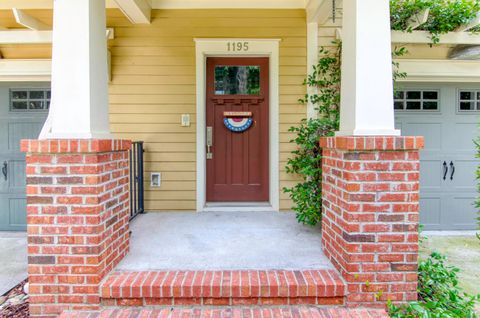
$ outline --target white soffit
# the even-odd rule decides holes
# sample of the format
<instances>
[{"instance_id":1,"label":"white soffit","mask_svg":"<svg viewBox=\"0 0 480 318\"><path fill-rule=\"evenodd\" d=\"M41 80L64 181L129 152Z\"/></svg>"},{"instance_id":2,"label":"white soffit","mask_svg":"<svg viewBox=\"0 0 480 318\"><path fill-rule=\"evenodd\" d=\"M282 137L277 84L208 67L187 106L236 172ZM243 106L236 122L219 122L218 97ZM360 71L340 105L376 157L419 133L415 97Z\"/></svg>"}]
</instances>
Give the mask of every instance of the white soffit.
<instances>
[{"instance_id":1,"label":"white soffit","mask_svg":"<svg viewBox=\"0 0 480 318\"><path fill-rule=\"evenodd\" d=\"M305 0L152 0L152 8L157 9L203 9L224 8L228 9L255 8L261 9L264 8L287 9L305 9Z\"/></svg>"},{"instance_id":2,"label":"white soffit","mask_svg":"<svg viewBox=\"0 0 480 318\"><path fill-rule=\"evenodd\" d=\"M480 82L480 61L452 60L432 60L410 59L398 59L400 67L400 71L407 73L407 79L399 79L400 82L472 82L476 83Z\"/></svg>"}]
</instances>

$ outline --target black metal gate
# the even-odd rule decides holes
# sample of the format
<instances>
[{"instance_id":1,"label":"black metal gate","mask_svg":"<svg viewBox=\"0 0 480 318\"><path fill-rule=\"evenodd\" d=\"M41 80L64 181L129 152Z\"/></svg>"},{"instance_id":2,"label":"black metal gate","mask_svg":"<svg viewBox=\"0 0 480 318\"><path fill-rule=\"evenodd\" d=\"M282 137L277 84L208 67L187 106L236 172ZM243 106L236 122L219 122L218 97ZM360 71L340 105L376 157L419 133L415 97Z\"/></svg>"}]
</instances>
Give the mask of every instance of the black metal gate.
<instances>
[{"instance_id":1,"label":"black metal gate","mask_svg":"<svg viewBox=\"0 0 480 318\"><path fill-rule=\"evenodd\" d=\"M143 154L144 156L143 142L141 141L139 142L133 142L132 147L130 151L130 198L131 196L130 205L130 221L134 218L139 214L144 213L144 169Z\"/></svg>"}]
</instances>

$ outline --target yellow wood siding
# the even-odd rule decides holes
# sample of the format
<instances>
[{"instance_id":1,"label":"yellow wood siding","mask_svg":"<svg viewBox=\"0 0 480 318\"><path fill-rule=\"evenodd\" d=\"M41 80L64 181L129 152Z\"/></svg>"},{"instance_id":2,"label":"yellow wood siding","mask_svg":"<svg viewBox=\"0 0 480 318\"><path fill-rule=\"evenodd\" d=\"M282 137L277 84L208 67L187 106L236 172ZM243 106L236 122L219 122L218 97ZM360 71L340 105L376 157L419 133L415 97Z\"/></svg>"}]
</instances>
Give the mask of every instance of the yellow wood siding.
<instances>
[{"instance_id":1,"label":"yellow wood siding","mask_svg":"<svg viewBox=\"0 0 480 318\"><path fill-rule=\"evenodd\" d=\"M285 173L285 163L294 147L288 141L294 137L287 129L306 116L306 108L297 102L305 94L305 88L301 85L306 75L306 26L304 10L153 10L151 25L132 25L118 9L108 9L107 14L107 26L115 28L115 39L108 42L112 53L112 82L109 88L111 128L118 137L145 141L146 151L146 210L194 210L196 205L196 126L195 49L194 38L270 38L281 39L280 46L280 188L293 185L296 179ZM5 59L51 58L51 45L2 45L0 49ZM31 10L27 12L47 24L52 26L52 10ZM2 25L11 28L21 28L15 22L11 10L0 10ZM149 184L150 172L162 172L162 185L160 189L150 189ZM187 128L180 126L180 116L185 113L191 114L192 126ZM280 208L291 209L291 200L280 190Z\"/></svg>"},{"instance_id":2,"label":"yellow wood siding","mask_svg":"<svg viewBox=\"0 0 480 318\"><path fill-rule=\"evenodd\" d=\"M196 140L195 49L193 38L280 38L280 44L280 172L281 188L294 183L292 176L286 174L284 167L289 154L293 147L288 141L294 136L288 132L288 127L299 123L306 113L305 107L298 104L298 99L304 95L305 89L301 84L305 76L306 64L306 35L305 14L303 10L153 10L152 25L133 25L115 11L109 14L108 25L115 28L115 38L110 44L112 55L112 82L109 89L110 98L111 127L116 136L146 141L146 210L194 210L196 205ZM149 185L150 172L162 171L162 185L160 189L152 189ZM191 114L192 126L187 128L179 126L182 113ZM291 209L291 201L281 192L281 209Z\"/></svg>"}]
</instances>

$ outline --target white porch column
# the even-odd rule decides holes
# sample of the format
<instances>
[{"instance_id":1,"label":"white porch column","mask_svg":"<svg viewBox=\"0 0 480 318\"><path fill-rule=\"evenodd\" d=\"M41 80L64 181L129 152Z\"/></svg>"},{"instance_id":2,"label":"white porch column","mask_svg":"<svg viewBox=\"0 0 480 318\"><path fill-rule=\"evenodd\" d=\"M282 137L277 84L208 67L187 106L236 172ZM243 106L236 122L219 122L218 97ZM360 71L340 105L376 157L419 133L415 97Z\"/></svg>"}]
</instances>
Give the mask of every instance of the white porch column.
<instances>
[{"instance_id":1,"label":"white porch column","mask_svg":"<svg viewBox=\"0 0 480 318\"><path fill-rule=\"evenodd\" d=\"M40 136L40 139L72 138L91 139L112 138L109 128L108 103L107 45L105 36L106 22L105 0L54 0L52 71L52 102L49 116Z\"/></svg>"},{"instance_id":2,"label":"white porch column","mask_svg":"<svg viewBox=\"0 0 480 318\"><path fill-rule=\"evenodd\" d=\"M388 135L400 135L400 131L394 129L393 88L391 46L389 0L343 0L343 37L342 60L341 108L340 121L340 130L337 135L349 136Z\"/></svg>"}]
</instances>

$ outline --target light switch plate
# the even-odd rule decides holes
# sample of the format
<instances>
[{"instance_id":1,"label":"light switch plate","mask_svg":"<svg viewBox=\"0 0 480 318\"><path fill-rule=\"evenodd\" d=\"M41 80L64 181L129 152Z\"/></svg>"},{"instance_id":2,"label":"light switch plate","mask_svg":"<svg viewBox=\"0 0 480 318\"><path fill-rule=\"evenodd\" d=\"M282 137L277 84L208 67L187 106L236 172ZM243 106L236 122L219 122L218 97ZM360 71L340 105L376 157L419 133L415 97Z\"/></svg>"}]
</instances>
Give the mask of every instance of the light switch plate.
<instances>
[{"instance_id":1,"label":"light switch plate","mask_svg":"<svg viewBox=\"0 0 480 318\"><path fill-rule=\"evenodd\" d=\"M181 126L184 127L190 127L190 114L182 114L181 119Z\"/></svg>"}]
</instances>

